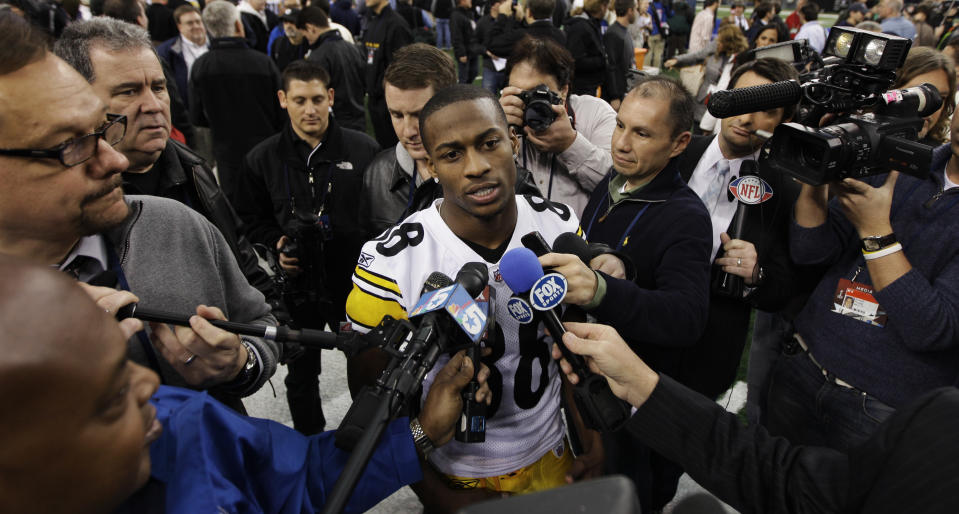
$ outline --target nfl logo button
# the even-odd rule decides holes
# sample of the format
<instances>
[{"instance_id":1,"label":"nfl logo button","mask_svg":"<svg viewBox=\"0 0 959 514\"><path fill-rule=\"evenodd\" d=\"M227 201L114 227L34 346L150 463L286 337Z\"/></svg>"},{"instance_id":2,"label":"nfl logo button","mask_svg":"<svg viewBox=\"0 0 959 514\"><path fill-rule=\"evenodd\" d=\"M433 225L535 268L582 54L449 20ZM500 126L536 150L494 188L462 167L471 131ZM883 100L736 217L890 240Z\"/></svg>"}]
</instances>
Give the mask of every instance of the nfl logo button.
<instances>
[{"instance_id":1,"label":"nfl logo button","mask_svg":"<svg viewBox=\"0 0 959 514\"><path fill-rule=\"evenodd\" d=\"M738 178L730 183L729 188L730 192L741 202L750 205L755 205L767 201L773 197L773 191L770 185L759 177L754 175L747 175Z\"/></svg>"}]
</instances>

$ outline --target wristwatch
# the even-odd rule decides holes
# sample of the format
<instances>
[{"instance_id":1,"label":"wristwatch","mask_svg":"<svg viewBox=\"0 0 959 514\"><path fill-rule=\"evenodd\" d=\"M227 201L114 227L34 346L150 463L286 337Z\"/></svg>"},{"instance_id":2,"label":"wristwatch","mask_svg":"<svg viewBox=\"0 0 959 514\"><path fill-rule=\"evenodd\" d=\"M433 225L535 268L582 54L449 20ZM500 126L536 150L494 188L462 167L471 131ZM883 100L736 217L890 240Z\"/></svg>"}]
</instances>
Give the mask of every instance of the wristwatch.
<instances>
[{"instance_id":1,"label":"wristwatch","mask_svg":"<svg viewBox=\"0 0 959 514\"><path fill-rule=\"evenodd\" d=\"M240 387L244 387L250 383L256 375L258 366L257 354L251 344L245 340L241 339L241 344L246 348L248 356L245 364L236 377L232 382Z\"/></svg>"},{"instance_id":2,"label":"wristwatch","mask_svg":"<svg viewBox=\"0 0 959 514\"><path fill-rule=\"evenodd\" d=\"M884 236L874 236L866 237L861 239L862 249L865 252L875 252L899 242L894 232L889 234Z\"/></svg>"},{"instance_id":3,"label":"wristwatch","mask_svg":"<svg viewBox=\"0 0 959 514\"><path fill-rule=\"evenodd\" d=\"M410 429L416 446L420 451L425 459L429 459L430 455L435 448L432 442L424 431L422 426L417 418L410 421Z\"/></svg>"}]
</instances>

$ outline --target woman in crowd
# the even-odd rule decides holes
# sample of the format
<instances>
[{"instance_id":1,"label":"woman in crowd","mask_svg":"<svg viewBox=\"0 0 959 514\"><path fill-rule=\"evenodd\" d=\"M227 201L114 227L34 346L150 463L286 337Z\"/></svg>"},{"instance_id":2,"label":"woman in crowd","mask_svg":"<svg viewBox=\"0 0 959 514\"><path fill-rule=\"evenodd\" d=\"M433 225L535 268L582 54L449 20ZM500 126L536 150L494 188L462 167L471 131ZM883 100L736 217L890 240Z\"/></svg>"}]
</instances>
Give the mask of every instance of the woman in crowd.
<instances>
[{"instance_id":1,"label":"woman in crowd","mask_svg":"<svg viewBox=\"0 0 959 514\"><path fill-rule=\"evenodd\" d=\"M936 146L948 142L948 129L955 107L956 78L954 65L951 58L932 48L926 47L913 47L909 52L904 64L897 72L897 79L894 85L894 89L907 88L927 83L932 84L939 92L943 99L943 104L941 108L926 118L922 129L919 134L920 141L927 144Z\"/></svg>"},{"instance_id":2,"label":"woman in crowd","mask_svg":"<svg viewBox=\"0 0 959 514\"><path fill-rule=\"evenodd\" d=\"M756 31L755 30L753 39L750 40L750 47L752 49L765 47L779 42L779 29L774 25L767 25Z\"/></svg>"},{"instance_id":3,"label":"woman in crowd","mask_svg":"<svg viewBox=\"0 0 959 514\"><path fill-rule=\"evenodd\" d=\"M703 81L695 97L696 101L695 118L698 124L706 111L706 99L711 92L726 88L723 78L728 83L729 74L736 55L748 49L748 43L741 30L735 24L725 23L720 27L717 37L705 48L701 50L684 54L668 60L664 64L666 68L683 67L700 64L705 64Z\"/></svg>"}]
</instances>

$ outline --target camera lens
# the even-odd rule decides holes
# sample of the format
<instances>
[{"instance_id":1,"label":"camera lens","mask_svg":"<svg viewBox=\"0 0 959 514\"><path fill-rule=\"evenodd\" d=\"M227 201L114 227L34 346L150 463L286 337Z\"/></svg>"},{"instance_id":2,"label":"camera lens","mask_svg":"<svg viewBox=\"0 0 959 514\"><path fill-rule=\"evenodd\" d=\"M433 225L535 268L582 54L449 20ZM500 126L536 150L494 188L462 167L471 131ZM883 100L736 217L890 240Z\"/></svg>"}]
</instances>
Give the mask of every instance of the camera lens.
<instances>
[{"instance_id":1,"label":"camera lens","mask_svg":"<svg viewBox=\"0 0 959 514\"><path fill-rule=\"evenodd\" d=\"M802 145L800 153L800 161L804 167L813 168L818 169L822 164L821 149L811 145Z\"/></svg>"}]
</instances>

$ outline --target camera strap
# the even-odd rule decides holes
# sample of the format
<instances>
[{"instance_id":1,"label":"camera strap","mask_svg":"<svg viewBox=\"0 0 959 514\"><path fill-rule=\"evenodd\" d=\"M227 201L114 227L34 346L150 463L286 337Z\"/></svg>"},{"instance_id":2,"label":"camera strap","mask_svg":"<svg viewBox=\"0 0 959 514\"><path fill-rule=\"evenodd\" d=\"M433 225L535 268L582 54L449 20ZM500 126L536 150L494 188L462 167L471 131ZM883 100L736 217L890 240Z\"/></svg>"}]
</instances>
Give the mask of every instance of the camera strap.
<instances>
[{"instance_id":1,"label":"camera strap","mask_svg":"<svg viewBox=\"0 0 959 514\"><path fill-rule=\"evenodd\" d=\"M321 185L319 201L317 201L316 186L312 169L308 169L310 190L312 202L311 209L317 215L322 214L325 208L325 199L327 194L331 188L331 171L332 163L327 163L327 168ZM290 200L292 213L296 211L296 200L292 193L288 166L284 163L284 172L286 184L287 194Z\"/></svg>"}]
</instances>

